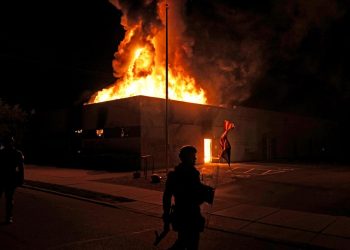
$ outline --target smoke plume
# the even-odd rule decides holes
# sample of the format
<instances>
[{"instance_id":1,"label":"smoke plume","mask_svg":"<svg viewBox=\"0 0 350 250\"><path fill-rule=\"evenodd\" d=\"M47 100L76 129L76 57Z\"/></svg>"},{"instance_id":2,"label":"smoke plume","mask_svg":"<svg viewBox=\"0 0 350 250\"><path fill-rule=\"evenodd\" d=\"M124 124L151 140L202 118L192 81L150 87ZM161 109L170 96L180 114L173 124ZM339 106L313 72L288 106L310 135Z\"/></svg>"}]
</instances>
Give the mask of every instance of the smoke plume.
<instances>
[{"instance_id":1,"label":"smoke plume","mask_svg":"<svg viewBox=\"0 0 350 250\"><path fill-rule=\"evenodd\" d=\"M194 77L196 81L207 93L209 103L216 104L239 104L250 98L274 63L290 61L297 57L300 46L311 31L315 29L322 33L336 20L344 14L339 7L338 1L330 0L317 0L251 1L255 4L250 5L243 1L207 0L168 0L169 6L169 65L182 65L178 70L184 70ZM155 35L164 35L164 10L160 9L160 5L164 4L164 0L109 0L123 13L122 24L126 30L142 21L142 26L138 31L140 36L133 36L146 44L150 34ZM120 60L122 54L129 51L116 51L114 64L115 76L119 77L126 71L123 67L126 63ZM162 55L160 60L165 60Z\"/></svg>"}]
</instances>

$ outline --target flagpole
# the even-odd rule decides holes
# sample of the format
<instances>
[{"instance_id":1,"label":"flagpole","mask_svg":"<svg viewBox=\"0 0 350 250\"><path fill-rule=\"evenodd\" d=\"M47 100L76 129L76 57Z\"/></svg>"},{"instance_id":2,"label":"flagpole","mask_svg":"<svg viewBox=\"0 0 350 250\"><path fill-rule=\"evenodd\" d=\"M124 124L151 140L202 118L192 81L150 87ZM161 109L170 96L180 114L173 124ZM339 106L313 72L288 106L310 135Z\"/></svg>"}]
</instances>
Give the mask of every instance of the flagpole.
<instances>
[{"instance_id":1,"label":"flagpole","mask_svg":"<svg viewBox=\"0 0 350 250\"><path fill-rule=\"evenodd\" d=\"M166 162L166 173L168 173L169 157L168 150L169 150L168 146L169 148L168 127L168 105L169 107L168 100L168 1L166 0L166 20L165 18L166 24L166 63L165 67L166 73L166 94L165 121L165 135L166 141L165 139L166 146L165 150Z\"/></svg>"}]
</instances>

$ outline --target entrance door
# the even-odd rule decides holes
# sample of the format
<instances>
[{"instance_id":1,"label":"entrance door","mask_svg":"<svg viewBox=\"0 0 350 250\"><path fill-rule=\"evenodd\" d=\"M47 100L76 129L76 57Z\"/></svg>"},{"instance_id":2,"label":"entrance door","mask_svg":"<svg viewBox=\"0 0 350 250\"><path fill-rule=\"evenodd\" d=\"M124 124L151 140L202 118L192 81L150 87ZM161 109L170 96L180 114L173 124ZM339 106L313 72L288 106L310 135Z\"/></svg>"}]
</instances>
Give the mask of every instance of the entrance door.
<instances>
[{"instance_id":1,"label":"entrance door","mask_svg":"<svg viewBox=\"0 0 350 250\"><path fill-rule=\"evenodd\" d=\"M212 139L204 139L204 163L210 163L212 160Z\"/></svg>"}]
</instances>

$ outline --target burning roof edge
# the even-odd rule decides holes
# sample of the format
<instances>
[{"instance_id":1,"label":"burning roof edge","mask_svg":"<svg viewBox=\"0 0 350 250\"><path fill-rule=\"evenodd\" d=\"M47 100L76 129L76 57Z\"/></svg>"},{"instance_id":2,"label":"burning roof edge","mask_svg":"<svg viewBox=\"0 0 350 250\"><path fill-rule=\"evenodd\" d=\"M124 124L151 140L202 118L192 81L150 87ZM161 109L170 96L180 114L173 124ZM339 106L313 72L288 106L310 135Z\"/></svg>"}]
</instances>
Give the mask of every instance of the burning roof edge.
<instances>
[{"instance_id":1,"label":"burning roof edge","mask_svg":"<svg viewBox=\"0 0 350 250\"><path fill-rule=\"evenodd\" d=\"M228 110L234 110L239 109L243 110L250 111L249 113L265 112L272 114L278 115L285 116L300 118L308 120L318 120L324 122L333 123L337 123L337 122L330 120L311 116L303 115L287 112L278 111L272 110L249 107L239 105L235 105L231 106L222 104L217 105L213 104L203 104L187 102L169 99L169 106L173 103L179 103L177 104L183 103L185 104L196 105L204 107L219 109ZM152 99L165 102L165 98L154 97L142 95L137 95L139 96L135 96L117 99L105 101L106 102L101 102L90 104L85 104L82 106L84 106L106 105L108 103L114 103L133 99L140 98Z\"/></svg>"}]
</instances>

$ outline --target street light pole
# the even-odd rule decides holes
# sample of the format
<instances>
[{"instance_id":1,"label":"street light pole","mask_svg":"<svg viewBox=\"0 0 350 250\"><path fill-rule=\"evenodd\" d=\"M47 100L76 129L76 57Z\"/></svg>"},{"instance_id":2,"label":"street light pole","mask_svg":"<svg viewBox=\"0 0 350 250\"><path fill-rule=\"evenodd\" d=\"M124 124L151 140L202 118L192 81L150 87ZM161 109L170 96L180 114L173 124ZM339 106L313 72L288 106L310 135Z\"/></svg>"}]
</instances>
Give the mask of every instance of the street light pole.
<instances>
[{"instance_id":1,"label":"street light pole","mask_svg":"<svg viewBox=\"0 0 350 250\"><path fill-rule=\"evenodd\" d=\"M166 26L166 63L165 67L166 73L166 97L165 104L166 102L165 113L165 135L166 141L165 139L166 146L165 150L166 162L166 173L168 173L169 157L169 147L168 128L168 105L169 107L168 100L168 1L166 0L166 20L165 18Z\"/></svg>"}]
</instances>

